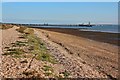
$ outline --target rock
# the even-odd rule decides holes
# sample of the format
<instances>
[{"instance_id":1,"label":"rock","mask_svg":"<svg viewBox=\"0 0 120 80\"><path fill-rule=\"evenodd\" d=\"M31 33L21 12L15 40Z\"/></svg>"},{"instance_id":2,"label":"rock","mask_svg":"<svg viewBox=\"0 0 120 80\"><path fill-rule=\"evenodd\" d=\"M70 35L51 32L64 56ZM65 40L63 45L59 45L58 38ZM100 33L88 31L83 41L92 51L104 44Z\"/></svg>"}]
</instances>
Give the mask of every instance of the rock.
<instances>
[{"instance_id":1,"label":"rock","mask_svg":"<svg viewBox=\"0 0 120 80\"><path fill-rule=\"evenodd\" d=\"M60 73L62 74L59 74L59 77L64 78L64 74Z\"/></svg>"},{"instance_id":2,"label":"rock","mask_svg":"<svg viewBox=\"0 0 120 80\"><path fill-rule=\"evenodd\" d=\"M24 60L20 61L20 63L28 63L28 61L27 60Z\"/></svg>"}]
</instances>

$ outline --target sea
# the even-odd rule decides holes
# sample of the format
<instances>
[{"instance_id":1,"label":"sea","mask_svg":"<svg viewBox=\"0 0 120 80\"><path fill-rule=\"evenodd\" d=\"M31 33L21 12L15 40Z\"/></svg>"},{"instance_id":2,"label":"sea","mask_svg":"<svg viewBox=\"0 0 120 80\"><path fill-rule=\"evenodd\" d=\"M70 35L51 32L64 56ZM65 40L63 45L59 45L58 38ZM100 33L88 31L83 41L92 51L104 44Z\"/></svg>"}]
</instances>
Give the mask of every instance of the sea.
<instances>
[{"instance_id":1,"label":"sea","mask_svg":"<svg viewBox=\"0 0 120 80\"><path fill-rule=\"evenodd\" d=\"M101 32L115 33L120 33L120 27L119 29L120 26L116 25L98 25L96 26L88 27L74 26L42 26L42 27L47 28L68 28L79 29L84 31L88 31ZM38 27L39 27L41 26L37 26ZM36 27L36 26L35 26L35 27Z\"/></svg>"},{"instance_id":2,"label":"sea","mask_svg":"<svg viewBox=\"0 0 120 80\"><path fill-rule=\"evenodd\" d=\"M103 32L114 33L120 33L120 30L118 25L104 25L100 26L94 26L84 29L81 30L90 31Z\"/></svg>"}]
</instances>

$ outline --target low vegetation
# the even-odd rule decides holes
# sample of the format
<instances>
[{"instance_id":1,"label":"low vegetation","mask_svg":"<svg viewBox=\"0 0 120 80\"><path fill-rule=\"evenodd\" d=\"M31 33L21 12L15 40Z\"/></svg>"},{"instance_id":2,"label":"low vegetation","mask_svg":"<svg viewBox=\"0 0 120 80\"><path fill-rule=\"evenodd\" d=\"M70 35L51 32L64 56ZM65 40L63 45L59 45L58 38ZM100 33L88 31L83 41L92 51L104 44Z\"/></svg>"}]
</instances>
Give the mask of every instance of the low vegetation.
<instances>
[{"instance_id":1,"label":"low vegetation","mask_svg":"<svg viewBox=\"0 0 120 80\"><path fill-rule=\"evenodd\" d=\"M23 31L27 29L27 27L19 27L20 28L16 29L18 32L23 33L25 32Z\"/></svg>"},{"instance_id":2,"label":"low vegetation","mask_svg":"<svg viewBox=\"0 0 120 80\"><path fill-rule=\"evenodd\" d=\"M36 59L44 61L47 61L52 63L56 63L56 61L48 52L45 45L38 37L34 35L34 30L30 28L25 30L24 31L25 34L22 36L27 39L28 39L29 50L32 52L30 53L37 54Z\"/></svg>"},{"instance_id":3,"label":"low vegetation","mask_svg":"<svg viewBox=\"0 0 120 80\"><path fill-rule=\"evenodd\" d=\"M33 56L36 55L34 58L34 59L39 60L46 61L44 62L49 62L53 64L56 64L57 62L52 55L49 54L48 49L47 51L45 44L39 39L41 38L39 38L34 34L34 30L31 28L21 27L16 30L21 33L20 37L18 37L23 39L19 41L15 41L17 42L11 44L11 47L7 47L5 48L6 52L5 51L4 55L11 55L16 58L20 58L23 57L28 54L29 57L30 55L31 60ZM45 65L45 67L44 65L42 69L46 72L44 73L46 76L50 76L52 75L53 77L53 68L50 66ZM29 75L33 75L34 72L24 71L23 74L27 75L25 76ZM19 63L28 63L28 61L26 60L22 61Z\"/></svg>"},{"instance_id":4,"label":"low vegetation","mask_svg":"<svg viewBox=\"0 0 120 80\"><path fill-rule=\"evenodd\" d=\"M65 71L61 73L63 74L65 78L69 78L67 77L71 74L69 72L65 70Z\"/></svg>"},{"instance_id":5,"label":"low vegetation","mask_svg":"<svg viewBox=\"0 0 120 80\"><path fill-rule=\"evenodd\" d=\"M24 51L21 49L18 48L14 49L16 48L10 49L10 48L6 51L8 52L6 52L2 55L13 55L11 56L18 58L16 57L21 57L21 54L24 54Z\"/></svg>"},{"instance_id":6,"label":"low vegetation","mask_svg":"<svg viewBox=\"0 0 120 80\"><path fill-rule=\"evenodd\" d=\"M27 46L27 42L19 41L14 42L16 43L12 43L12 47L18 47L16 46L22 47L23 46Z\"/></svg>"},{"instance_id":7,"label":"low vegetation","mask_svg":"<svg viewBox=\"0 0 120 80\"><path fill-rule=\"evenodd\" d=\"M53 68L50 66L44 65L44 67L42 69L46 72L44 74L47 76L54 75L52 74L53 72Z\"/></svg>"},{"instance_id":8,"label":"low vegetation","mask_svg":"<svg viewBox=\"0 0 120 80\"><path fill-rule=\"evenodd\" d=\"M13 25L5 24L1 24L0 27L0 29L4 29L2 30L8 29L13 27Z\"/></svg>"},{"instance_id":9,"label":"low vegetation","mask_svg":"<svg viewBox=\"0 0 120 80\"><path fill-rule=\"evenodd\" d=\"M35 58L38 60L47 61L55 64L56 62L57 61L53 58L54 57L50 55L46 48L45 44L36 36L35 37L34 30L31 28L21 27L16 30L23 34L21 36L20 38L26 39L28 41L17 41L14 43L12 43L12 50L11 48L7 48L7 52L3 55L19 55L25 53L25 50L21 47L26 47L24 46L28 47L29 53L36 54L37 54Z\"/></svg>"}]
</instances>

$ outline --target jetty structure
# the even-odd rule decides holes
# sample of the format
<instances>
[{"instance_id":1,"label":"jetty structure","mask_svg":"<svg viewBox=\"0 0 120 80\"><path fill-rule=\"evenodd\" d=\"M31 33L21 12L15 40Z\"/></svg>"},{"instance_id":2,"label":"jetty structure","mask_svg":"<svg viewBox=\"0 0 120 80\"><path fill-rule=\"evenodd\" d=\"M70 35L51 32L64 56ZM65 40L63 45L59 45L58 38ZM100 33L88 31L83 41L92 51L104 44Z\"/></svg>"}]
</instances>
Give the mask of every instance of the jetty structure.
<instances>
[{"instance_id":1,"label":"jetty structure","mask_svg":"<svg viewBox=\"0 0 120 80\"><path fill-rule=\"evenodd\" d=\"M7 24L11 25L24 26L35 27L39 27L37 26L41 27L46 26L47 27L48 26L52 26L50 27L54 26L52 27L59 26L59 27L62 26L60 27L64 26L71 27L76 26L80 27L78 26L85 27L91 27L95 25L90 24L90 22L87 24L50 24L46 23L42 24L30 24L26 23L26 24L21 23L23 24L19 23L0 23L3 24Z\"/></svg>"}]
</instances>

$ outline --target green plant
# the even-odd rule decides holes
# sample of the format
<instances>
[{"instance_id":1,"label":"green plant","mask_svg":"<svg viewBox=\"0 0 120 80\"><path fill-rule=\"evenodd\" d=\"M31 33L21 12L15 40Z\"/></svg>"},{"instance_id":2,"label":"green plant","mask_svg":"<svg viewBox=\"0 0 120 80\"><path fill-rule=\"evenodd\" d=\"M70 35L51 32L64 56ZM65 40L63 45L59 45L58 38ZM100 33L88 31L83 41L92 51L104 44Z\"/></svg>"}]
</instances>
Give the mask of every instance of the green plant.
<instances>
[{"instance_id":1,"label":"green plant","mask_svg":"<svg viewBox=\"0 0 120 80\"><path fill-rule=\"evenodd\" d=\"M13 48L14 47L18 46L19 47L26 46L27 44L27 42L19 41L14 42L16 43L12 43Z\"/></svg>"},{"instance_id":2,"label":"green plant","mask_svg":"<svg viewBox=\"0 0 120 80\"><path fill-rule=\"evenodd\" d=\"M24 33L24 29L25 30L28 28L26 27L20 27L16 30L19 31L17 32Z\"/></svg>"},{"instance_id":3,"label":"green plant","mask_svg":"<svg viewBox=\"0 0 120 80\"><path fill-rule=\"evenodd\" d=\"M42 69L45 71L53 71L53 68L50 66L44 65Z\"/></svg>"},{"instance_id":4,"label":"green plant","mask_svg":"<svg viewBox=\"0 0 120 80\"><path fill-rule=\"evenodd\" d=\"M54 58L54 57L49 54L44 43L39 39L41 38L39 38L34 34L34 30L32 28L20 27L18 27L20 28L16 30L22 33L21 37L22 36L21 38L23 38L27 40L28 41L23 42L25 41L17 41L14 43L12 43L12 45L13 49L8 49L9 53L10 54L18 54L16 55L14 56L18 57L21 55L17 55L20 54L24 53L24 52L23 48L20 48L24 46L24 47L28 47L26 48L31 52L29 53L37 54L35 58L39 60L46 61L56 64L54 63L58 63L57 62ZM18 49L15 49L16 48Z\"/></svg>"},{"instance_id":5,"label":"green plant","mask_svg":"<svg viewBox=\"0 0 120 80\"><path fill-rule=\"evenodd\" d=\"M6 55L19 55L24 53L25 52L21 49L8 49L6 53L3 54Z\"/></svg>"},{"instance_id":6,"label":"green plant","mask_svg":"<svg viewBox=\"0 0 120 80\"><path fill-rule=\"evenodd\" d=\"M0 24L0 29L4 29L2 30L8 29L13 27L13 25L3 24L1 26Z\"/></svg>"},{"instance_id":7,"label":"green plant","mask_svg":"<svg viewBox=\"0 0 120 80\"><path fill-rule=\"evenodd\" d=\"M31 50L33 54L37 54L36 59L44 61L47 61L52 63L56 63L55 59L49 54L47 50L45 45L39 38L32 34L29 34L27 37L29 46L29 50Z\"/></svg>"},{"instance_id":8,"label":"green plant","mask_svg":"<svg viewBox=\"0 0 120 80\"><path fill-rule=\"evenodd\" d=\"M27 34L34 34L34 30L30 28L26 28L28 29L24 30L24 33Z\"/></svg>"},{"instance_id":9,"label":"green plant","mask_svg":"<svg viewBox=\"0 0 120 80\"><path fill-rule=\"evenodd\" d=\"M28 34L22 34L18 37L21 38L26 39L27 35Z\"/></svg>"},{"instance_id":10,"label":"green plant","mask_svg":"<svg viewBox=\"0 0 120 80\"><path fill-rule=\"evenodd\" d=\"M64 74L65 79L66 78L71 74L69 72L65 70L65 71L61 73Z\"/></svg>"},{"instance_id":11,"label":"green plant","mask_svg":"<svg viewBox=\"0 0 120 80\"><path fill-rule=\"evenodd\" d=\"M46 72L44 73L47 77L48 76L52 75L53 69L51 66L44 65L42 69Z\"/></svg>"},{"instance_id":12,"label":"green plant","mask_svg":"<svg viewBox=\"0 0 120 80\"><path fill-rule=\"evenodd\" d=\"M44 51L39 53L38 54L36 57L36 59L44 61L52 62L50 63L56 64L58 62L53 58L55 57L53 57L48 53L44 53Z\"/></svg>"},{"instance_id":13,"label":"green plant","mask_svg":"<svg viewBox=\"0 0 120 80\"><path fill-rule=\"evenodd\" d=\"M48 72L43 73L47 76L53 75L52 74L50 71Z\"/></svg>"}]
</instances>

